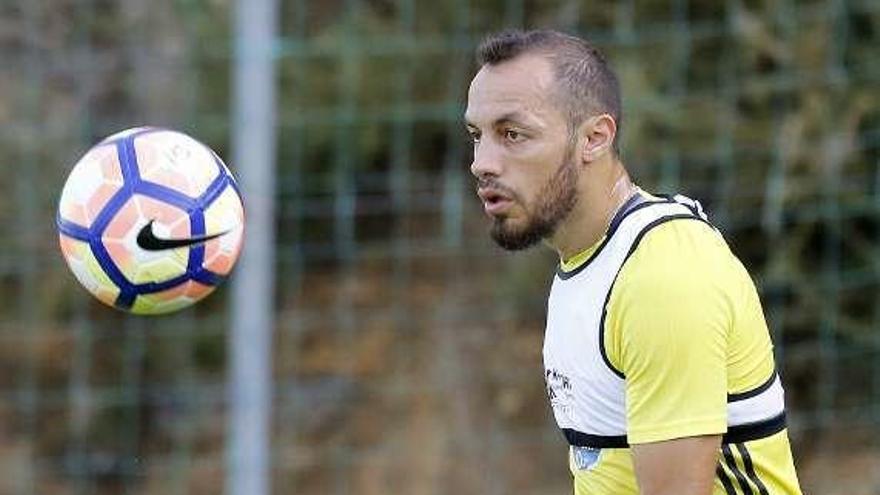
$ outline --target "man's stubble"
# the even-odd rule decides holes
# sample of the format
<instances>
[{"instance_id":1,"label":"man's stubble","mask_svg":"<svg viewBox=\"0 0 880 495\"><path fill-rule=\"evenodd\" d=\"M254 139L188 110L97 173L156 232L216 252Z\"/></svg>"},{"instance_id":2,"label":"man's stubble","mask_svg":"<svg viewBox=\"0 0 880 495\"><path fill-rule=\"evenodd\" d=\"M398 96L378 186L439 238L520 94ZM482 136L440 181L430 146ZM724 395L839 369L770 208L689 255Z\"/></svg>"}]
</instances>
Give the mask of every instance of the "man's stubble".
<instances>
[{"instance_id":1,"label":"man's stubble","mask_svg":"<svg viewBox=\"0 0 880 495\"><path fill-rule=\"evenodd\" d=\"M527 220L524 226L517 228L512 227L507 217L496 217L490 231L491 238L501 247L507 250L522 250L528 248L553 235L560 224L567 218L578 202L577 184L579 173L576 165L572 160L574 147L570 144L565 156L557 170L537 194L534 205L527 205L518 197L513 198L520 203L527 215Z\"/></svg>"}]
</instances>

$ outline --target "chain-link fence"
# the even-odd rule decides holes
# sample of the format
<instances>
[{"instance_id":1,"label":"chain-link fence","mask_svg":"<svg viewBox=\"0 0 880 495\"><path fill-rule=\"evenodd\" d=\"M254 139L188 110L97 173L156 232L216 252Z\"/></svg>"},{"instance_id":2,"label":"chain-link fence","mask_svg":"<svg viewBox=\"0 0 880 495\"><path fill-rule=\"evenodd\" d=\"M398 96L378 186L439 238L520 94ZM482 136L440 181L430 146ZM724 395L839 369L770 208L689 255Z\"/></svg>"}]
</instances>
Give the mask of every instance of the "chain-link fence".
<instances>
[{"instance_id":1,"label":"chain-link fence","mask_svg":"<svg viewBox=\"0 0 880 495\"><path fill-rule=\"evenodd\" d=\"M865 0L689 1L685 0L573 1L282 0L275 48L278 75L277 242L271 450L273 493L326 494L560 493L570 490L565 448L545 404L540 357L545 296L555 261L546 250L510 257L491 246L468 173L470 150L461 120L475 45L484 33L505 27L553 27L582 34L604 48L621 76L624 92L623 156L639 184L654 192L682 191L701 200L759 283L787 388L795 453L805 486L814 493L880 494L880 306L880 92L880 2ZM102 306L77 287L58 253L54 221L55 203L67 173L80 154L99 137L142 123L186 130L229 158L233 4L228 0L0 0L0 407L0 493L219 493L225 486L229 287L194 308L170 317L139 320ZM234 173L248 164L229 163Z\"/></svg>"}]
</instances>

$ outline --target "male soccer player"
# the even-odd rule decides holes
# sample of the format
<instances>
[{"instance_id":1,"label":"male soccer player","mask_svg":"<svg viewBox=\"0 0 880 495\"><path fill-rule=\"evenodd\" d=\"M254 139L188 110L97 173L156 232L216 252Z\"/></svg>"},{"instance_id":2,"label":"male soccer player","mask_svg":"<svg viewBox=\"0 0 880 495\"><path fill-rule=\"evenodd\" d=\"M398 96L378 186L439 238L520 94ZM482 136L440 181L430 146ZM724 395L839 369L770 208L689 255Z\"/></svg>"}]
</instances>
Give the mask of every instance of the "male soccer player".
<instances>
[{"instance_id":1,"label":"male soccer player","mask_svg":"<svg viewBox=\"0 0 880 495\"><path fill-rule=\"evenodd\" d=\"M646 193L632 183L618 151L621 109L617 78L598 50L581 39L553 31L504 32L487 38L478 50L479 71L470 84L465 119L474 143L471 169L486 213L492 218L491 236L501 247L516 251L543 241L557 251L561 260L550 292L543 353L547 390L556 420L570 446L569 459L576 495L617 495L800 494L787 435L782 386L775 367L771 342L755 288L748 274L696 202L682 196L660 197Z\"/></svg>"}]
</instances>

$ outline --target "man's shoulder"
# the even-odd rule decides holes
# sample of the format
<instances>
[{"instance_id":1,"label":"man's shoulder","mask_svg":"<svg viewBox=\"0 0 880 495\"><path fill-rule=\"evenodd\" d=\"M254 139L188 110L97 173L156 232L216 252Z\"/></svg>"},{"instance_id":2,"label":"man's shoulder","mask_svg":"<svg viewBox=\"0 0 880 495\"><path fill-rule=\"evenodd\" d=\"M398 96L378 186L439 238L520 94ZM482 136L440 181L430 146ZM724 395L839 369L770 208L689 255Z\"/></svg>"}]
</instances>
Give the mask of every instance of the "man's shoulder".
<instances>
[{"instance_id":1,"label":"man's shoulder","mask_svg":"<svg viewBox=\"0 0 880 495\"><path fill-rule=\"evenodd\" d=\"M631 249L631 253L625 264L624 269L637 268L633 271L651 273L663 273L673 270L707 269L721 263L726 265L736 260L722 235L708 223L695 218L677 218L657 224L644 232L636 245Z\"/></svg>"},{"instance_id":2,"label":"man's shoulder","mask_svg":"<svg viewBox=\"0 0 880 495\"><path fill-rule=\"evenodd\" d=\"M665 222L647 231L621 268L612 289L611 304L624 303L622 307L630 307L638 301L640 305L646 302L675 306L684 305L694 308L716 306L725 302L738 301L752 283L749 275L740 261L731 251L721 234L708 223L686 218Z\"/></svg>"}]
</instances>

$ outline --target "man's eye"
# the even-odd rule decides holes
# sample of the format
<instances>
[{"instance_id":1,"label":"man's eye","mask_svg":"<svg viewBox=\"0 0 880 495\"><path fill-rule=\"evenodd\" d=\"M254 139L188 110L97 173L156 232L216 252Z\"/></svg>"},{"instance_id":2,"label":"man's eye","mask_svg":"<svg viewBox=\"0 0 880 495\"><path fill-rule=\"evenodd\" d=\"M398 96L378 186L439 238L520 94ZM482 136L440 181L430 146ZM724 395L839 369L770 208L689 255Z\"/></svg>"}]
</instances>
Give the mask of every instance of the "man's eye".
<instances>
[{"instance_id":1,"label":"man's eye","mask_svg":"<svg viewBox=\"0 0 880 495\"><path fill-rule=\"evenodd\" d=\"M504 132L506 140L513 142L517 142L521 141L524 137L521 133L515 130L509 129Z\"/></svg>"}]
</instances>

